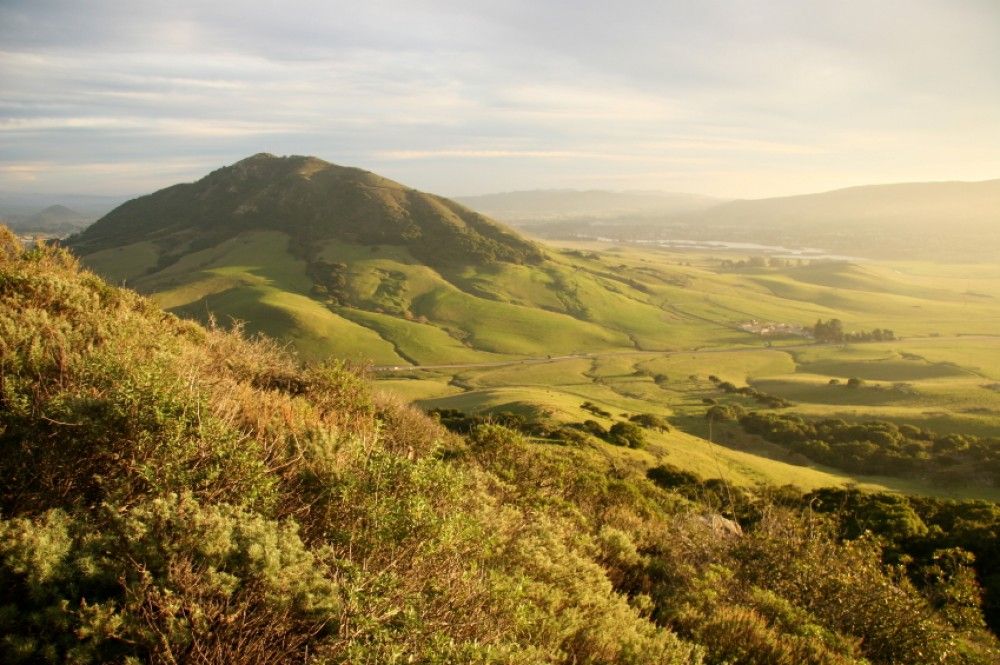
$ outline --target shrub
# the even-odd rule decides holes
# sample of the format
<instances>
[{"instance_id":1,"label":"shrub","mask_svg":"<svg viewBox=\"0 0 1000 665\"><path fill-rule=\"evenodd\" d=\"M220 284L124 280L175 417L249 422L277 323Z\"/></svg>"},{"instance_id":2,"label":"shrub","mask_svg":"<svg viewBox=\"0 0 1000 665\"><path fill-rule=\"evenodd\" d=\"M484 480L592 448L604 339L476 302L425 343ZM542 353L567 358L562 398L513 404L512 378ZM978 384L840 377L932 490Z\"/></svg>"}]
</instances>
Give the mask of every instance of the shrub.
<instances>
[{"instance_id":1,"label":"shrub","mask_svg":"<svg viewBox=\"0 0 1000 665\"><path fill-rule=\"evenodd\" d=\"M612 425L608 431L608 440L612 443L633 448L641 448L645 443L645 438L641 428L630 422L617 422Z\"/></svg>"},{"instance_id":2,"label":"shrub","mask_svg":"<svg viewBox=\"0 0 1000 665\"><path fill-rule=\"evenodd\" d=\"M642 427L649 429L655 429L659 431L670 431L670 426L664 417L653 414L643 413L634 415L629 418L630 421Z\"/></svg>"}]
</instances>

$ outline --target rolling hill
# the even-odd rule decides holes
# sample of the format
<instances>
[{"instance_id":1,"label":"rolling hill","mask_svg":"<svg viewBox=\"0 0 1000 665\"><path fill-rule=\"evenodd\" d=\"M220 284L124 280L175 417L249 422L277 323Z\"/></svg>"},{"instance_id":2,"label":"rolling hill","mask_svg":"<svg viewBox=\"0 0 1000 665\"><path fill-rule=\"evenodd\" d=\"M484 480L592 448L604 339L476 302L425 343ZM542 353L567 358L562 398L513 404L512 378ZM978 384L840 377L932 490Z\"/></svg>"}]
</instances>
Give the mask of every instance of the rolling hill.
<instances>
[{"instance_id":1,"label":"rolling hill","mask_svg":"<svg viewBox=\"0 0 1000 665\"><path fill-rule=\"evenodd\" d=\"M488 219L443 198L422 193L363 170L337 166L312 157L297 156L281 158L261 153L216 171L194 183L175 185L119 206L73 240L70 245L83 254L138 242L155 242L163 265L185 255L226 241L248 231L278 231L292 238L296 253L307 258L317 245L332 239L366 245L405 244L422 260L431 264L459 264L484 261L531 262L541 260L541 253L535 246Z\"/></svg>"},{"instance_id":2,"label":"rolling hill","mask_svg":"<svg viewBox=\"0 0 1000 665\"><path fill-rule=\"evenodd\" d=\"M834 263L783 269L724 269L718 257L693 262L652 250L566 248L546 251L503 226L446 199L416 191L366 171L336 166L312 157L277 157L260 154L216 171L195 183L176 185L122 205L68 242L85 264L109 280L148 294L169 311L200 320L244 321L249 332L261 332L289 343L306 358L344 357L386 365L480 363L528 357L622 351L662 351L709 346L760 345L760 338L739 328L740 322L755 319L810 325L818 318L841 318L848 327L890 327L903 334L989 333L998 323L992 297L975 297L962 291L992 292L991 278L977 286L967 280L928 290L928 279L874 266Z\"/></svg>"}]
</instances>

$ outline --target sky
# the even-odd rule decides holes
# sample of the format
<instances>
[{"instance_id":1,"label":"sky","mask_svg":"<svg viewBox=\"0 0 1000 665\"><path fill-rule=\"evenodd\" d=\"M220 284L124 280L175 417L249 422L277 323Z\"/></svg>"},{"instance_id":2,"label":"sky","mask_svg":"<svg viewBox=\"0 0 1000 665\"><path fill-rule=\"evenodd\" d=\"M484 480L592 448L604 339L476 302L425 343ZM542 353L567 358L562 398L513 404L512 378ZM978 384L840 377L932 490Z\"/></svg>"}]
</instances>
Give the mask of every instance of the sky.
<instances>
[{"instance_id":1,"label":"sky","mask_svg":"<svg viewBox=\"0 0 1000 665\"><path fill-rule=\"evenodd\" d=\"M422 190L448 195L549 188L682 191L727 197L759 197L811 192L869 183L1000 178L1000 0L429 0L143 2L0 0L0 191L132 195L191 180L254 153L305 154L368 169Z\"/></svg>"}]
</instances>

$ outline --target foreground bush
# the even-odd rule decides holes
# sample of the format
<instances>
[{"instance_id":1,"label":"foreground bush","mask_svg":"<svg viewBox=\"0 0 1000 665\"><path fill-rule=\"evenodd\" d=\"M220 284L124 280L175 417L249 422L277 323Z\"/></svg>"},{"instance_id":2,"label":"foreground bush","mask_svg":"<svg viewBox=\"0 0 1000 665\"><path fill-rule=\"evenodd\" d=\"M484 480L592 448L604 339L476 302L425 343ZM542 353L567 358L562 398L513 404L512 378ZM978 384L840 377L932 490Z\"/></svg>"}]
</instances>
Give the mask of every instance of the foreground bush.
<instances>
[{"instance_id":1,"label":"foreground bush","mask_svg":"<svg viewBox=\"0 0 1000 665\"><path fill-rule=\"evenodd\" d=\"M7 233L0 240L0 657L3 662L372 662L698 662L698 649L646 620L613 588L587 547L587 539L568 532L558 514L546 522L500 500L490 473L445 461L461 443L414 410L372 393L358 375L340 364L303 368L274 344L182 322L132 293L109 287L60 251L46 248L24 252Z\"/></svg>"}]
</instances>

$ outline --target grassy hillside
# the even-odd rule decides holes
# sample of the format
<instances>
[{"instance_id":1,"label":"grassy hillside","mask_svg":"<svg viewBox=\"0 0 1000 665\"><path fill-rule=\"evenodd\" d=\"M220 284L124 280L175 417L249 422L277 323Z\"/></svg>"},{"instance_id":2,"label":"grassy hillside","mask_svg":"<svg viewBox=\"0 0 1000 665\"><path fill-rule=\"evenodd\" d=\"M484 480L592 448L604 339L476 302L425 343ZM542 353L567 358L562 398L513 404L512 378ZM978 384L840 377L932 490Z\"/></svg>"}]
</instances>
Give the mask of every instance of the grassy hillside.
<instances>
[{"instance_id":1,"label":"grassy hillside","mask_svg":"<svg viewBox=\"0 0 1000 665\"><path fill-rule=\"evenodd\" d=\"M987 663L997 661L996 640L984 631L972 569L959 557L935 574L919 556L910 575L884 565L880 542L847 531L860 515L889 514L859 498L857 510L840 518L800 510L823 497L717 492L718 485L662 468L650 476L593 448L532 443L507 428L486 424L459 438L392 398L373 392L363 379L336 361L303 367L272 341L253 340L179 319L132 292L109 286L61 251L41 248L26 252L0 229L0 636L3 662L425 663ZM968 509L950 504L891 504L897 517L878 528L889 536L944 519L934 513ZM1000 523L981 509L966 530ZM623 365L601 362L595 375L612 378ZM576 359L566 369L577 377L595 373ZM247 271L237 278L266 281L280 277Z\"/></svg>"},{"instance_id":2,"label":"grassy hillside","mask_svg":"<svg viewBox=\"0 0 1000 665\"><path fill-rule=\"evenodd\" d=\"M258 156L211 174L196 184L173 187L122 207L72 243L86 265L113 281L151 295L158 304L183 317L270 335L309 361L337 357L386 368L387 387L427 408L455 408L472 413L505 410L534 413L553 425L586 421L578 405L589 400L612 412L662 414L687 435L703 438L706 401L724 402L708 375L789 403L796 414L815 419L879 420L941 432L990 437L1000 428L999 378L1000 271L990 263L958 270L946 264L752 260L724 253L671 252L650 248L577 243L545 252L484 219L466 223L461 207L362 172L311 159ZM736 482L749 485L763 478L807 488L848 481L885 489L949 496L997 497L996 488L979 480L967 483L902 473L879 479L855 468L831 469L729 430L714 463ZM817 345L802 336L764 337L745 327L755 321L801 329L836 317L848 332L890 328L898 339L880 343ZM704 474L705 461L672 434L629 458L650 468L672 450L679 466ZM404 379L399 372L406 367L429 368ZM851 378L866 383L856 391L844 388ZM435 235L441 223L459 235ZM735 405L770 408L741 398ZM752 469L744 461L749 454L760 456ZM504 251L487 249L502 239ZM433 224L423 213L437 210Z\"/></svg>"},{"instance_id":3,"label":"grassy hillside","mask_svg":"<svg viewBox=\"0 0 1000 665\"><path fill-rule=\"evenodd\" d=\"M557 256L556 261L575 267L575 275L615 274L643 286L632 292L633 302L659 302L663 313L659 342L666 351L626 349L589 351L584 358L518 360L382 374L387 387L427 408L457 409L470 413L515 412L554 426L592 418L579 405L590 401L615 416L598 420L607 428L624 414L655 413L666 416L679 432L650 435L646 449L626 454L630 461L649 468L662 457L683 468L705 474L706 462L697 445L682 444L684 434L707 439L706 400L768 410L748 398L727 396L708 380L709 375L789 401L788 411L813 418L835 418L858 422L880 420L950 433L990 437L1000 431L1000 394L996 379L1000 350L998 303L1000 275L984 267L962 279L946 276L947 266L822 263L771 268L724 267L720 256L627 249L578 249ZM1000 498L1000 491L989 482L940 481L906 475L882 477L819 465L726 427L719 429L710 448L716 473L740 484L752 484L764 478L805 488L848 483L902 492L957 497ZM841 317L854 330L888 326L908 337L889 342L821 345L799 338L764 339L735 329L737 322L753 319L803 324L831 316ZM594 442L611 457L626 453L604 442ZM934 289L925 289L929 274L945 274ZM853 377L865 382L860 389L847 389L846 382ZM744 461L747 455L757 455L755 470ZM828 305L813 304L826 296ZM643 346L656 349L657 339Z\"/></svg>"},{"instance_id":4,"label":"grassy hillside","mask_svg":"<svg viewBox=\"0 0 1000 665\"><path fill-rule=\"evenodd\" d=\"M194 317L244 318L255 331L262 320L250 317L249 301L275 312L269 331L282 339L297 340L299 350L314 358L329 354L362 358L367 347L375 364L447 364L514 356L539 356L621 349L666 350L712 346L761 345L760 337L738 329L739 324L753 319L809 326L818 319L840 318L852 330L886 326L902 336L993 334L1000 326L1000 276L990 274L964 279L941 279L936 288L927 288L928 277L880 265L833 263L787 268L721 269L721 259L628 250L556 253L542 263L526 265L499 263L446 268L425 265L404 246L366 246L333 240L318 244L313 262L294 255L291 237L279 231L248 231L211 247L190 253L157 270L157 248L146 241L83 256L85 263L108 278L154 296L164 307ZM342 332L357 324L370 330L354 332L368 342L351 346L350 337ZM317 274L316 264L328 267L327 274ZM313 330L298 334L297 326Z\"/></svg>"},{"instance_id":5,"label":"grassy hillside","mask_svg":"<svg viewBox=\"0 0 1000 665\"><path fill-rule=\"evenodd\" d=\"M726 266L721 256L678 255L642 249L571 249L545 254L532 243L453 202L406 188L368 172L331 165L315 158L258 155L212 173L196 183L175 186L125 204L68 243L90 267L110 280L152 295L169 310L198 319L244 320L249 330L265 332L290 343L306 357L342 356L384 365L462 363L520 357L609 352L618 349L657 350L761 344L759 338L738 328L751 318L809 326L819 318L839 318L850 330L876 325L905 336L991 334L1000 328L1000 275L982 268L963 276L928 273L925 265L908 264L900 269L872 264L821 262L778 269L752 265Z\"/></svg>"}]
</instances>

